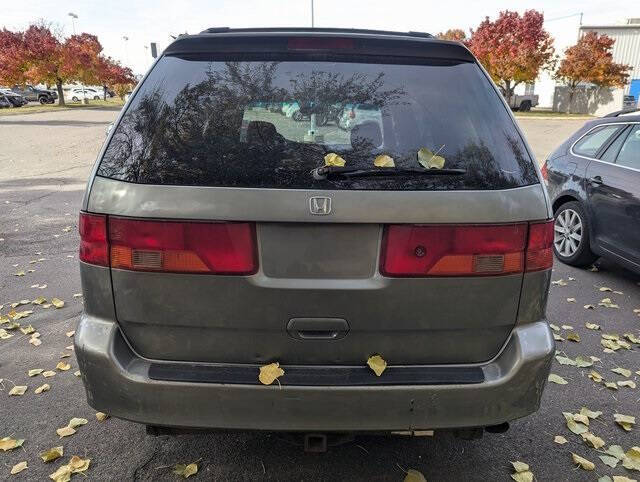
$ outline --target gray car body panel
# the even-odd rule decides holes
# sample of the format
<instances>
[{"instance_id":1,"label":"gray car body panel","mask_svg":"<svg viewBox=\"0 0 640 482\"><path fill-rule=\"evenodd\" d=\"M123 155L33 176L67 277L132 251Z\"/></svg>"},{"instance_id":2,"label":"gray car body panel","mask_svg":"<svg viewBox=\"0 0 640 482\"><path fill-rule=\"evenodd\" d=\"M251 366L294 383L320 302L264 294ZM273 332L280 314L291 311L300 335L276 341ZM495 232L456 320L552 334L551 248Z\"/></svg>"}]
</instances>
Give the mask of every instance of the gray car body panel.
<instances>
[{"instance_id":1,"label":"gray car body panel","mask_svg":"<svg viewBox=\"0 0 640 482\"><path fill-rule=\"evenodd\" d=\"M551 270L506 276L389 278L379 274L380 256L385 224L497 224L539 221L551 218L551 206L542 183L512 189L473 191L384 191L272 189L142 185L95 176L99 162L115 129L111 129L91 175L81 209L93 213L154 220L255 221L259 270L249 277L125 271L80 263L85 309L74 343L90 405L118 417L149 424L186 427L314 431L382 431L493 425L518 418L537 410L554 351L554 342L544 317ZM334 387L270 387L152 380L148 374L151 362L242 364L255 368L276 360L284 365L361 366L373 353L381 353L390 364L405 366L481 366L486 381L470 385L437 385ZM287 330L293 319L310 324L343 321L348 328L333 340L302 339ZM442 43L462 57L471 55L460 44L412 38L412 55L420 55L420 45ZM331 197L331 213L321 216L310 213L310 197ZM196 51L208 48L212 35L198 35ZM251 32L222 34L230 39L250 37ZM173 48L177 51L191 48L183 37ZM267 414L255 412L256 403L270 407ZM330 35L302 29L294 35ZM535 158L513 117L531 159ZM511 117L510 110L496 88L496 94ZM235 45L227 40L225 50Z\"/></svg>"}]
</instances>

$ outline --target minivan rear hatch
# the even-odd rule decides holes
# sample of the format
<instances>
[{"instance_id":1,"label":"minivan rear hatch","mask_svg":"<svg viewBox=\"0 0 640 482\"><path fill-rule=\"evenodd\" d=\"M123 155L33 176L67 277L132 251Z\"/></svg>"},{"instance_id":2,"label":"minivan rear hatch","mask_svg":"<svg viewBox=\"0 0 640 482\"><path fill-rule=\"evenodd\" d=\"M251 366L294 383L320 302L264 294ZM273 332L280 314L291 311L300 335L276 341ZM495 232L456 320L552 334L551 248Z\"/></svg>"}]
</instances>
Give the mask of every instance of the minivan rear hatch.
<instances>
[{"instance_id":1,"label":"minivan rear hatch","mask_svg":"<svg viewBox=\"0 0 640 482\"><path fill-rule=\"evenodd\" d=\"M547 268L551 251L539 252L532 243L542 232L536 223L548 217L544 194L531 158L512 119L489 80L463 47L421 39L422 56L407 39L319 39L315 37L275 38L278 48L269 49L243 37L232 44L224 37L199 36L168 49L142 83L113 130L92 185L87 211L106 215L113 291L118 322L134 350L151 359L205 362L361 365L374 352L395 364L442 364L486 362L498 353L516 322L524 271ZM397 55L405 41L409 48L404 56Z\"/></svg>"}]
</instances>

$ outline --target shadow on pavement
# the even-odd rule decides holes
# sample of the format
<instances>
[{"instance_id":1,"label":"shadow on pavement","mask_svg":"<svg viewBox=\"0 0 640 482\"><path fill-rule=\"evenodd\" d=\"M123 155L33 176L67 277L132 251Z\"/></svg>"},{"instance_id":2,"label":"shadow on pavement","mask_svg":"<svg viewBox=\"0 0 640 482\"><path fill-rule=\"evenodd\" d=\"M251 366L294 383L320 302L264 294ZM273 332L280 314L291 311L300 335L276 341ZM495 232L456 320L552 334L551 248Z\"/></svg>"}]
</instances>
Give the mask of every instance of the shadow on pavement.
<instances>
[{"instance_id":1,"label":"shadow on pavement","mask_svg":"<svg viewBox=\"0 0 640 482\"><path fill-rule=\"evenodd\" d=\"M7 125L22 125L43 126L66 127L85 127L95 125L107 125L112 122L108 120L102 121L91 121L69 120L17 120L13 119L5 120L0 117L0 124Z\"/></svg>"}]
</instances>

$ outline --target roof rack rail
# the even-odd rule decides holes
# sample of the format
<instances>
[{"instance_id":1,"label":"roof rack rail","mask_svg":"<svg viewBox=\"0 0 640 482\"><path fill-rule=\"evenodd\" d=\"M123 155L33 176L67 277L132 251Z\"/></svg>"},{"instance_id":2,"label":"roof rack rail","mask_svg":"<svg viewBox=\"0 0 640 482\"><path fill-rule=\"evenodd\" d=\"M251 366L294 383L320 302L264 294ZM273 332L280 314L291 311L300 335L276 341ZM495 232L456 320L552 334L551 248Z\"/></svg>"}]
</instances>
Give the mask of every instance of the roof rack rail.
<instances>
[{"instance_id":1,"label":"roof rack rail","mask_svg":"<svg viewBox=\"0 0 640 482\"><path fill-rule=\"evenodd\" d=\"M606 114L604 117L608 118L609 117L617 117L621 115L629 113L638 112L640 111L640 108L633 108L629 109L624 109Z\"/></svg>"},{"instance_id":2,"label":"roof rack rail","mask_svg":"<svg viewBox=\"0 0 640 482\"><path fill-rule=\"evenodd\" d=\"M329 28L294 27L268 28L244 28L232 29L228 27L212 27L204 30L199 33L204 34L235 32L254 32L258 33L281 32L307 32L311 33L316 32L354 33L387 35L416 37L425 38L433 38L433 35L426 32L419 32L415 31L403 32L379 30L361 29Z\"/></svg>"}]
</instances>

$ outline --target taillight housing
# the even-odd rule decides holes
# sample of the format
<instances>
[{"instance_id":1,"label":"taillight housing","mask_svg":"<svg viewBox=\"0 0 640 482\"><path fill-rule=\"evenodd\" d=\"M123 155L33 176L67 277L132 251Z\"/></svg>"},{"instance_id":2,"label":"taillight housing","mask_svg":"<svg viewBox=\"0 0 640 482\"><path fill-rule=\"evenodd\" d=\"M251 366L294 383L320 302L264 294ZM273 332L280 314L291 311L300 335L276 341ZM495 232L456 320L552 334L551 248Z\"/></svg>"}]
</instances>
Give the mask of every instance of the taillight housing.
<instances>
[{"instance_id":1,"label":"taillight housing","mask_svg":"<svg viewBox=\"0 0 640 482\"><path fill-rule=\"evenodd\" d=\"M104 215L92 214L81 212L79 218L79 233L80 237L79 254L79 259L86 263L101 266L109 266L109 253L107 233L107 217Z\"/></svg>"},{"instance_id":2,"label":"taillight housing","mask_svg":"<svg viewBox=\"0 0 640 482\"><path fill-rule=\"evenodd\" d=\"M548 170L547 161L545 161L542 166L541 169L541 173L542 177L545 182L548 181Z\"/></svg>"},{"instance_id":3,"label":"taillight housing","mask_svg":"<svg viewBox=\"0 0 640 482\"><path fill-rule=\"evenodd\" d=\"M101 218L104 226L104 238L101 252L105 258L95 263L90 256L83 260L82 254L85 243L81 230L81 260L93 264L99 264L125 270L182 273L200 273L226 275L247 275L254 274L258 267L256 246L255 227L253 223L239 222L208 222L165 220L159 221L96 215L81 213L81 227L84 219Z\"/></svg>"},{"instance_id":4,"label":"taillight housing","mask_svg":"<svg viewBox=\"0 0 640 482\"><path fill-rule=\"evenodd\" d=\"M394 277L447 276L495 276L547 269L551 267L552 257L552 223L550 241L547 234L549 222L532 224L522 223L499 225L388 225L385 229L381 258L380 271L384 276Z\"/></svg>"},{"instance_id":5,"label":"taillight housing","mask_svg":"<svg viewBox=\"0 0 640 482\"><path fill-rule=\"evenodd\" d=\"M526 264L525 268L527 272L551 269L553 262L553 249L554 227L553 219L545 222L531 223L529 227L529 234L526 255Z\"/></svg>"}]
</instances>

